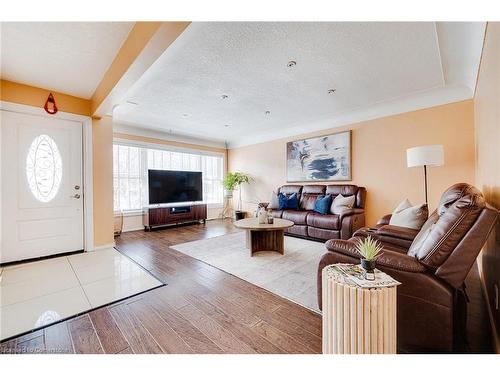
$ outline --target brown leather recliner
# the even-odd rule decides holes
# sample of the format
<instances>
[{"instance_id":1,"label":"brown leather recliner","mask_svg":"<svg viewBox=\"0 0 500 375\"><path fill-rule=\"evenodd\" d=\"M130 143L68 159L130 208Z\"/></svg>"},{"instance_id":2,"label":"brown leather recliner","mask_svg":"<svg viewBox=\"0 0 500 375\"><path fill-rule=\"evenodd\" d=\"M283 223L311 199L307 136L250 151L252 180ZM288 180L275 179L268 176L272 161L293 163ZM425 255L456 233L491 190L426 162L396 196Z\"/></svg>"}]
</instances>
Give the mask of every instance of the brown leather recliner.
<instances>
[{"instance_id":1,"label":"brown leather recliner","mask_svg":"<svg viewBox=\"0 0 500 375\"><path fill-rule=\"evenodd\" d=\"M283 210L273 209L273 217L286 219L294 222L294 226L286 230L287 234L300 237L324 241L331 239L338 238L346 239L350 238L355 231L365 225L365 216L364 209L366 197L366 188L348 184L342 185L339 184L335 185L284 185L279 188L277 192L289 196L293 194L297 194L299 201L299 210L291 210L287 209ZM330 195L334 198L341 193L344 197L355 196L354 208L345 210L340 214L320 214L314 211L315 202L319 196Z\"/></svg>"},{"instance_id":2,"label":"brown leather recliner","mask_svg":"<svg viewBox=\"0 0 500 375\"><path fill-rule=\"evenodd\" d=\"M328 252L323 256L319 264L317 278L319 307L322 308L321 293L321 271L327 265L337 263L359 263L360 256L354 248L360 238L370 236L380 241L384 248L383 254L377 259L377 268L387 273L402 283L398 288L398 347L400 351L430 351L449 352L459 350L465 336L466 314L466 299L464 281L497 219L498 211L487 204L481 192L469 184L462 183L454 185L444 192L438 206L419 231L388 225L391 216L386 216L373 228L361 228L348 240L331 240L326 243Z\"/></svg>"}]
</instances>

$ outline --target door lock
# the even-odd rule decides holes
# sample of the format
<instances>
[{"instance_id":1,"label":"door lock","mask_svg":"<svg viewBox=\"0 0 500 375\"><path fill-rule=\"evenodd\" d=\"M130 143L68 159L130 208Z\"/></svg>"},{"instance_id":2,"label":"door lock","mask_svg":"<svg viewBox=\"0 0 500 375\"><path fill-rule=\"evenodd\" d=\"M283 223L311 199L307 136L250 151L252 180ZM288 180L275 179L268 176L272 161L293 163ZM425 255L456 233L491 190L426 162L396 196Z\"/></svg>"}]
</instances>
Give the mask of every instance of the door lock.
<instances>
[{"instance_id":1,"label":"door lock","mask_svg":"<svg viewBox=\"0 0 500 375\"><path fill-rule=\"evenodd\" d=\"M80 186L79 185L75 185L74 188L75 190L79 190L80 188Z\"/></svg>"},{"instance_id":2,"label":"door lock","mask_svg":"<svg viewBox=\"0 0 500 375\"><path fill-rule=\"evenodd\" d=\"M71 196L71 198L80 199L80 194L75 194Z\"/></svg>"}]
</instances>

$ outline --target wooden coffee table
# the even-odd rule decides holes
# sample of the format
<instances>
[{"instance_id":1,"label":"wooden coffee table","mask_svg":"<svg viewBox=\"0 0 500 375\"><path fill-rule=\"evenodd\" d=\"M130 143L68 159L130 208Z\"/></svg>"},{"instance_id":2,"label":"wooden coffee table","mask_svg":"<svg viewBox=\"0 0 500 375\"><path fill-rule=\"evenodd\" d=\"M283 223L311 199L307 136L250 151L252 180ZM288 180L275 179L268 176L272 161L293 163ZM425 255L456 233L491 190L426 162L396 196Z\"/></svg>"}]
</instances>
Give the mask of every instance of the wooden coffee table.
<instances>
[{"instance_id":1,"label":"wooden coffee table","mask_svg":"<svg viewBox=\"0 0 500 375\"><path fill-rule=\"evenodd\" d=\"M258 218L249 218L236 221L233 225L246 231L246 245L250 252L250 256L259 251L275 251L284 254L284 230L293 226L293 222L289 220L274 218L274 224L259 224Z\"/></svg>"}]
</instances>

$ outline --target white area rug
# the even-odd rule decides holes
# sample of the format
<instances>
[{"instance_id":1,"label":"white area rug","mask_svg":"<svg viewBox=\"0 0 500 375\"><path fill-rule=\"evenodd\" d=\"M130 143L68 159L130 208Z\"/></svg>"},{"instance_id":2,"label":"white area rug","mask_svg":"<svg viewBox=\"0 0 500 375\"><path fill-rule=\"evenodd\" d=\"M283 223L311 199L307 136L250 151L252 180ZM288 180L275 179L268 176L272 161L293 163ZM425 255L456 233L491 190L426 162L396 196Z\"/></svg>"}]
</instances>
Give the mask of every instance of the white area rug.
<instances>
[{"instance_id":1,"label":"white area rug","mask_svg":"<svg viewBox=\"0 0 500 375\"><path fill-rule=\"evenodd\" d=\"M250 257L249 252L245 245L245 232L240 232L203 240L195 241L173 246L174 249L211 265L292 301L318 313L316 277L318 264L321 257L325 252L324 244L317 242L290 237L285 237L285 254L281 255L276 252L259 252Z\"/></svg>"}]
</instances>

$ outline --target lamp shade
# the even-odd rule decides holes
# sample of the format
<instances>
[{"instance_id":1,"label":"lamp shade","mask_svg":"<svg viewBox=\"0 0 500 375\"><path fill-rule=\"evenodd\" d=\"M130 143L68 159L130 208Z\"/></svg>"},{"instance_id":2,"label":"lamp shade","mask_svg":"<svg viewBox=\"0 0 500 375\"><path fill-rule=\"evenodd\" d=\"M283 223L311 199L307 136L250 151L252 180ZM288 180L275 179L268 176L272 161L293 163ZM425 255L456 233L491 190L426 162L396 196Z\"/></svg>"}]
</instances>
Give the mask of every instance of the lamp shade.
<instances>
[{"instance_id":1,"label":"lamp shade","mask_svg":"<svg viewBox=\"0 0 500 375\"><path fill-rule=\"evenodd\" d=\"M444 150L442 145L430 145L426 146L415 147L407 149L407 166L410 167L433 166L440 166L444 165Z\"/></svg>"}]
</instances>

